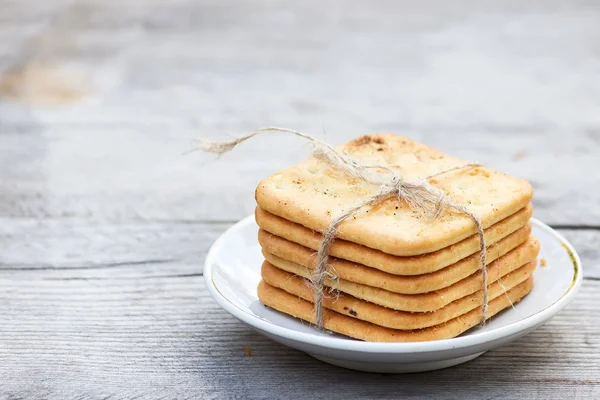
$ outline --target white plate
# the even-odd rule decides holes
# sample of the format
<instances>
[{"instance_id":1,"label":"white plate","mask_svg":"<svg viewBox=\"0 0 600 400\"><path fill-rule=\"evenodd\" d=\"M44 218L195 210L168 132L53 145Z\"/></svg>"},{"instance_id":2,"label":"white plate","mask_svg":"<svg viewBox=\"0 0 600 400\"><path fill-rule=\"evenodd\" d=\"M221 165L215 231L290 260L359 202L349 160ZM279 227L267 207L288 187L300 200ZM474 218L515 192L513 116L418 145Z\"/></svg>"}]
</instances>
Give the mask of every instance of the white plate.
<instances>
[{"instance_id":1,"label":"white plate","mask_svg":"<svg viewBox=\"0 0 600 400\"><path fill-rule=\"evenodd\" d=\"M260 277L260 271L263 258L257 240L257 228L253 216L249 216L226 231L214 244L208 254L204 269L204 277L210 294L227 311L260 333L280 343L305 352L320 360L336 365L352 369L375 372L414 372L438 369L455 365L474 359L486 351L507 343L526 334L547 321L573 299L581 284L582 276L580 259L573 248L560 234L541 222L533 219L533 234L541 243L540 257L546 260L546 266L537 268L534 274L535 283L531 292L512 309L502 312L491 319L484 328L473 328L456 338L444 340L412 343L386 343L364 342L339 335L320 332L307 323L263 306L258 300L256 290Z\"/></svg>"}]
</instances>

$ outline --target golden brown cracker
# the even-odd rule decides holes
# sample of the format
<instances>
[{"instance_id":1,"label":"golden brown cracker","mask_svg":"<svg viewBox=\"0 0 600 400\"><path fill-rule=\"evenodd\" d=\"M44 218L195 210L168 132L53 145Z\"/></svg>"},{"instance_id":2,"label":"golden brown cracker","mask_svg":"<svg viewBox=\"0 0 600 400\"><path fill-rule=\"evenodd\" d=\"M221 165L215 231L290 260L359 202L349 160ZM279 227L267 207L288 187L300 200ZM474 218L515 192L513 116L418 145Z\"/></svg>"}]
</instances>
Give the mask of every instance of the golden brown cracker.
<instances>
[{"instance_id":1,"label":"golden brown cracker","mask_svg":"<svg viewBox=\"0 0 600 400\"><path fill-rule=\"evenodd\" d=\"M256 190L256 199L261 208L273 214L322 233L334 218L364 199L377 193L381 188L342 175L329 166L312 158L268 177L260 182ZM447 209L439 219L426 219L416 210L410 209L406 202L396 199L390 199L374 207L365 209L339 226L337 234L338 238L398 256L410 256L430 253L459 242L477 233L472 219L463 213ZM453 203L464 207L478 216L486 229L528 205L534 191L528 182L479 166L472 166L442 174L429 180L430 184L444 191ZM448 169L466 165L466 161L444 154L439 151L397 135L389 134L365 135L342 146L340 150L369 165L377 165L394 169L406 180L419 181Z\"/></svg>"},{"instance_id":2,"label":"golden brown cracker","mask_svg":"<svg viewBox=\"0 0 600 400\"><path fill-rule=\"evenodd\" d=\"M474 235L446 248L441 249L432 253L416 256L403 257L391 255L378 250L337 238L329 247L329 255L398 275L419 275L436 271L453 264L479 251L479 237ZM311 249L317 250L323 235L295 223L285 220L257 207L255 217L260 228L272 234ZM490 248L495 243L528 224L533 212L533 207L529 203L526 207L485 230L486 243Z\"/></svg>"},{"instance_id":3,"label":"golden brown cracker","mask_svg":"<svg viewBox=\"0 0 600 400\"><path fill-rule=\"evenodd\" d=\"M342 279L357 283L380 288L393 292L405 294L416 294L434 291L451 285L465 278L480 269L480 258L478 252L454 264L433 272L420 275L395 275L373 268L334 257L329 258L328 264L332 273ZM265 258L269 260L271 254L277 257L314 270L316 262L316 254L313 250L268 233L261 229L258 236ZM514 232L487 248L487 262L490 263L519 246L527 242L530 247L536 247L535 239L530 237L531 225L529 224Z\"/></svg>"},{"instance_id":4,"label":"golden brown cracker","mask_svg":"<svg viewBox=\"0 0 600 400\"><path fill-rule=\"evenodd\" d=\"M380 288L365 285L341 279L325 278L325 285L369 302L396 310L415 312L426 312L435 311L447 305L456 300L474 293L482 288L482 273L478 271L452 285L433 292L418 294L403 294L391 292ZM530 262L537 264L536 258L539 252L539 242L533 238L531 243L520 246L488 265L487 269L488 277L488 285L496 281L507 274ZM272 255L267 254L268 262L281 269L304 278L310 278L312 273L307 268Z\"/></svg>"},{"instance_id":5,"label":"golden brown cracker","mask_svg":"<svg viewBox=\"0 0 600 400\"><path fill-rule=\"evenodd\" d=\"M324 309L324 327L328 330L361 340L375 342L415 342L447 339L455 337L475 326L481 322L481 306L463 315L436 326L415 330L399 330L383 327L329 310ZM274 309L297 318L310 322L315 324L314 304L261 281L258 287L258 297L263 304ZM533 285L533 277L531 277L508 292L505 296L500 296L489 302L487 317L490 318L506 308L520 301L525 295L529 293Z\"/></svg>"},{"instance_id":6,"label":"golden brown cracker","mask_svg":"<svg viewBox=\"0 0 600 400\"><path fill-rule=\"evenodd\" d=\"M457 300L436 311L424 313L414 313L394 310L371 303L340 292L327 292L323 301L323 305L330 310L382 326L394 329L406 330L419 329L437 325L462 315L482 305L483 301L483 291L480 290L472 294ZM278 268L265 261L262 267L261 275L264 281L270 285L281 289L291 294L302 298L307 301L314 302L314 293L308 281ZM497 281L489 285L488 296L488 302L523 282L535 271L535 263L528 263L522 267L502 277L501 281Z\"/></svg>"}]
</instances>

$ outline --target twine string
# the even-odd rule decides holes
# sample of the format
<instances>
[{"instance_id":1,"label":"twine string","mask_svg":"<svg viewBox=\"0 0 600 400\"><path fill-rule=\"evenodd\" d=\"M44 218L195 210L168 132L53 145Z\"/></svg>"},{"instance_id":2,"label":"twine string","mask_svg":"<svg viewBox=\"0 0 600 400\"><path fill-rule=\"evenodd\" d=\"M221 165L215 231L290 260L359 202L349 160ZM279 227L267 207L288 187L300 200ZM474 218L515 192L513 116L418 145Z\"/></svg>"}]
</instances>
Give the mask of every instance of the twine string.
<instances>
[{"instance_id":1,"label":"twine string","mask_svg":"<svg viewBox=\"0 0 600 400\"><path fill-rule=\"evenodd\" d=\"M375 206L389 199L396 199L406 202L410 208L419 212L428 218L438 219L444 211L450 209L468 216L474 222L480 242L480 266L482 277L483 302L480 325L484 326L487 319L488 309L488 297L486 247L483 224L480 218L463 206L453 203L443 191L431 185L428 179L457 170L480 165L476 163L469 163L447 169L426 177L420 181L411 182L404 179L399 172L387 166L366 165L347 154L338 151L328 144L307 134L292 129L273 127L265 127L228 141L217 142L206 139L199 139L197 147L191 151L201 149L210 153L221 155L232 150L238 145L260 134L280 132L293 134L309 141L314 147L313 156L319 161L331 166L335 172L367 183L380 188L377 193L357 203L333 219L324 232L318 249L316 267L311 279L314 292L314 301L316 326L323 331L324 313L323 303L325 287L324 282L329 273L328 263L329 255L329 248L335 239L339 227L343 222L359 213L362 209Z\"/></svg>"}]
</instances>

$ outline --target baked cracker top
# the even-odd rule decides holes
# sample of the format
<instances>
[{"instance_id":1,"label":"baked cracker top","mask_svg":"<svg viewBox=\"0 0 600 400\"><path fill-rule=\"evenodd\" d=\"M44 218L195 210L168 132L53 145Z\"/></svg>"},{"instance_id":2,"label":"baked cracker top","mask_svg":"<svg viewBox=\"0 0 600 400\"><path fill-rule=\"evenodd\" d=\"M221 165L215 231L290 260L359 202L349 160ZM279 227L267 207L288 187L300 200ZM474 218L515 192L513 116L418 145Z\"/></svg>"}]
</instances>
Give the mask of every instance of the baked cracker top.
<instances>
[{"instance_id":1,"label":"baked cracker top","mask_svg":"<svg viewBox=\"0 0 600 400\"><path fill-rule=\"evenodd\" d=\"M270 176L260 182L256 190L256 201L264 209L274 214L320 232L326 229L333 218L364 199L378 192L378 187L339 174L333 167L312 157L307 160ZM340 225L336 237L357 243L398 256L408 256L429 253L448 246L476 233L476 228L472 219L460 212L448 210L438 219L429 219L416 210L410 209L405 202L395 199L391 199L371 208L366 208L354 217L349 218ZM529 204L533 194L532 186L526 181L482 167L472 166L446 173L429 180L431 184L443 190L454 203L464 206L476 214L487 228ZM337 148L368 165L381 165L396 169L406 181L415 181L457 166L464 165L468 162L450 156L424 145L394 134L373 134L360 137Z\"/></svg>"}]
</instances>

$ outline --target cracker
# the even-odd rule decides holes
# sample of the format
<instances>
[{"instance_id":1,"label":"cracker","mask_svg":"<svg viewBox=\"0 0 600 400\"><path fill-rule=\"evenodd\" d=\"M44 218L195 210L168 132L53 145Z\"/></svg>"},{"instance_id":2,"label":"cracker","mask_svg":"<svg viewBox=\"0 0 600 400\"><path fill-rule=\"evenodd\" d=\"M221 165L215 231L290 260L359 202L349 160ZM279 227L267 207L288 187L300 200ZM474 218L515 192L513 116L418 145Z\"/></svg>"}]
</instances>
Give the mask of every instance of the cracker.
<instances>
[{"instance_id":1,"label":"cracker","mask_svg":"<svg viewBox=\"0 0 600 400\"><path fill-rule=\"evenodd\" d=\"M452 265L431 273L407 276L391 274L359 264L333 257L329 258L328 264L332 273L342 279L366 285L381 288L393 292L405 294L416 294L434 291L451 285L465 278L480 269L480 263L479 252L459 261ZM314 270L316 262L316 253L312 250L274 235L270 234L263 230L259 230L258 239L266 259L270 261L270 254ZM490 263L528 241L532 226L528 224L514 232L487 248L487 261ZM532 237L529 245L533 244L534 239Z\"/></svg>"},{"instance_id":2,"label":"cracker","mask_svg":"<svg viewBox=\"0 0 600 400\"><path fill-rule=\"evenodd\" d=\"M329 248L330 255L397 275L418 275L436 271L455 263L479 251L479 237L474 235L446 248L425 255L406 257L394 256L365 246L339 239L335 240ZM257 207L255 213L255 217L259 226L266 231L280 237L314 250L318 250L322 235L300 225L284 219ZM492 245L508 235L528 224L533 212L533 207L529 204L522 209L485 230L485 236L488 246Z\"/></svg>"},{"instance_id":3,"label":"cracker","mask_svg":"<svg viewBox=\"0 0 600 400\"><path fill-rule=\"evenodd\" d=\"M433 292L418 294L403 294L391 292L383 289L365 285L338 278L334 280L330 278L325 278L325 285L364 300L396 310L415 312L428 312L437 310L456 300L474 293L481 289L483 283L480 270L452 285ZM536 259L539 252L539 242L533 238L531 243L520 246L488 265L487 269L488 275L488 285L494 282L503 276ZM311 278L311 271L307 268L275 256L268 254L268 262L281 269L304 278Z\"/></svg>"},{"instance_id":4,"label":"cracker","mask_svg":"<svg viewBox=\"0 0 600 400\"><path fill-rule=\"evenodd\" d=\"M411 342L449 339L457 336L480 323L481 319L481 306L463 315L436 326L417 330L397 330L379 326L374 324L324 309L324 327L328 330L361 340L375 342ZM258 287L258 297L263 304L274 309L297 318L310 322L315 324L314 305L307 301L261 281ZM518 302L530 291L533 285L533 277L529 277L526 281L507 292L506 296L500 296L489 302L488 318Z\"/></svg>"},{"instance_id":5,"label":"cracker","mask_svg":"<svg viewBox=\"0 0 600 400\"><path fill-rule=\"evenodd\" d=\"M325 231L332 219L358 202L378 192L379 188L340 175L325 163L310 159L271 176L260 182L256 190L256 202L266 211L319 232ZM446 210L440 218L432 220L422 217L418 211L410 209L406 203L397 199L390 199L343 222L339 227L337 237L397 256L409 256L433 252L456 243L476 233L475 223L468 216L456 211ZM533 190L528 182L481 167L470 167L443 174L429 180L431 184L446 192L454 203L464 206L480 218L485 228L489 227L526 206L532 198ZM406 180L417 181L450 168L465 165L466 161L446 155L438 151L400 136L390 134L365 135L341 147L341 149L369 165L380 165L396 169Z\"/></svg>"},{"instance_id":6,"label":"cracker","mask_svg":"<svg viewBox=\"0 0 600 400\"><path fill-rule=\"evenodd\" d=\"M479 291L457 300L438 310L426 313L413 313L394 310L371 303L340 292L328 293L324 299L323 306L331 310L388 328L404 330L420 329L440 324L464 314L482 305L483 301L483 291ZM274 287L279 288L314 304L314 294L309 282L299 277L277 268L266 261L262 267L261 274L264 281ZM504 276L501 280L489 285L488 297L490 301L523 282L535 271L535 263L528 263L522 267Z\"/></svg>"}]
</instances>

